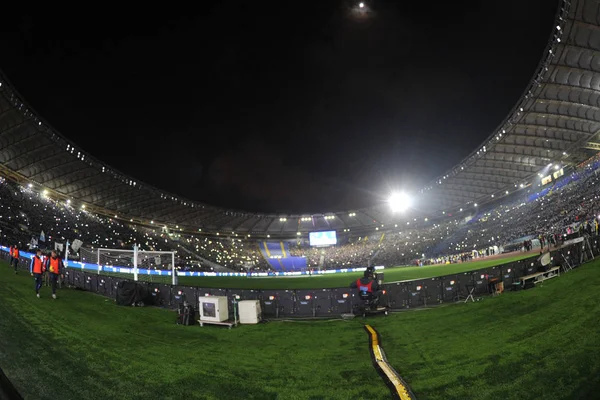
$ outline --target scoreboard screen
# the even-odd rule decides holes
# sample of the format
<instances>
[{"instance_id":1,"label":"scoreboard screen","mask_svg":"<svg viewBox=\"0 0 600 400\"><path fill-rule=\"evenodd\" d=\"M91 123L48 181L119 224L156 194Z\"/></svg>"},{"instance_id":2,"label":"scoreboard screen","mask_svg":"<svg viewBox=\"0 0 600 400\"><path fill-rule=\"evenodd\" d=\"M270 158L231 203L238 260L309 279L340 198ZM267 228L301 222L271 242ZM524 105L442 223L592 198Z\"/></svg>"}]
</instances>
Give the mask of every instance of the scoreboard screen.
<instances>
[{"instance_id":1,"label":"scoreboard screen","mask_svg":"<svg viewBox=\"0 0 600 400\"><path fill-rule=\"evenodd\" d=\"M333 245L337 244L337 240L336 231L322 231L318 232L309 232L309 241L311 246L324 246Z\"/></svg>"}]
</instances>

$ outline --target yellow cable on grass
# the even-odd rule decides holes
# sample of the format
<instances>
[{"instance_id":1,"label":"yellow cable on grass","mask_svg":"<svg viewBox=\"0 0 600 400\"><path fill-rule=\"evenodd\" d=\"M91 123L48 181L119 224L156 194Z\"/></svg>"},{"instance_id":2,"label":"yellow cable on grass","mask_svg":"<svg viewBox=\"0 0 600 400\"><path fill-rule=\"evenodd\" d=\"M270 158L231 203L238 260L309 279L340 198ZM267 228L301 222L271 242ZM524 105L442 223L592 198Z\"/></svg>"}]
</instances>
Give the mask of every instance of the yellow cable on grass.
<instances>
[{"instance_id":1,"label":"yellow cable on grass","mask_svg":"<svg viewBox=\"0 0 600 400\"><path fill-rule=\"evenodd\" d=\"M386 382L394 398L404 400L417 400L410 390L408 386L394 369L388 363L380 343L379 334L374 328L369 325L364 325L370 337L370 350L373 360L373 365L377 368L381 375L385 376Z\"/></svg>"}]
</instances>

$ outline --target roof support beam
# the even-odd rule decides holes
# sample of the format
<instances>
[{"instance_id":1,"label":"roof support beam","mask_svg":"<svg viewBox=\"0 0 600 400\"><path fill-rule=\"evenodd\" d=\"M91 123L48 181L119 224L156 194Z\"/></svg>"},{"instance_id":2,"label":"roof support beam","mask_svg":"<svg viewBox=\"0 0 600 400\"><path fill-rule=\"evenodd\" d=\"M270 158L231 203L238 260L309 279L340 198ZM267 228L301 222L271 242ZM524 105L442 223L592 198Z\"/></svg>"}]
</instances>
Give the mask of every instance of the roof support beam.
<instances>
[{"instance_id":1,"label":"roof support beam","mask_svg":"<svg viewBox=\"0 0 600 400\"><path fill-rule=\"evenodd\" d=\"M71 159L66 162L60 166L61 174L52 177L52 181L59 181L66 176L70 175L74 173L83 170L79 167L80 165L80 160L75 160ZM54 188L54 190L68 186L72 182L63 182ZM66 170L67 166L75 165L76 163L76 168L70 168Z\"/></svg>"},{"instance_id":2,"label":"roof support beam","mask_svg":"<svg viewBox=\"0 0 600 400\"><path fill-rule=\"evenodd\" d=\"M172 204L171 208L168 208L166 212L158 215L155 217L159 220L170 220L173 218L170 216L179 214L187 207L180 204Z\"/></svg>"},{"instance_id":3,"label":"roof support beam","mask_svg":"<svg viewBox=\"0 0 600 400\"><path fill-rule=\"evenodd\" d=\"M70 160L65 161L67 162L62 162L56 165L49 168L46 168L39 172L31 176L30 179L36 179L40 176L61 168L71 162ZM42 163L50 160L57 159L63 159L63 155L59 153L56 153L42 160L34 161L27 165L26 167L28 167L36 163Z\"/></svg>"},{"instance_id":4,"label":"roof support beam","mask_svg":"<svg viewBox=\"0 0 600 400\"><path fill-rule=\"evenodd\" d=\"M94 178L102 174L103 173L99 172L89 177L84 180L84 182L88 180L90 181L90 183L75 189L71 191L66 193L69 197L70 196L78 198L87 197L88 193L79 194L81 192L92 187L93 187L105 184L113 180L110 176L106 175L105 179L98 181ZM96 192L92 192L93 195Z\"/></svg>"},{"instance_id":5,"label":"roof support beam","mask_svg":"<svg viewBox=\"0 0 600 400\"><path fill-rule=\"evenodd\" d=\"M579 137L584 136L589 136L588 132L566 128L549 126L545 126L523 123L517 123L511 131L512 132L515 128L522 127L526 129L534 129L536 132L541 131L545 133L550 132L556 132L554 133L560 132L561 134L566 133L575 135ZM511 134L513 133L506 133Z\"/></svg>"},{"instance_id":6,"label":"roof support beam","mask_svg":"<svg viewBox=\"0 0 600 400\"><path fill-rule=\"evenodd\" d=\"M533 107L537 110L537 106L542 107L547 109L549 105L553 104L558 106L562 105L575 106L596 112L596 111L600 110L600 106L597 106L574 101L557 99L547 98L542 98L541 100L539 97Z\"/></svg>"},{"instance_id":7,"label":"roof support beam","mask_svg":"<svg viewBox=\"0 0 600 400\"><path fill-rule=\"evenodd\" d=\"M16 164L15 170L20 170L24 167L18 165L19 161L23 159L27 160L32 158L35 159L35 155L50 144L44 144L40 145L30 148L31 145L27 145L19 147L15 144L11 146L20 149L11 159L6 161L5 164L13 163ZM29 161L25 166L30 165ZM30 139L28 138L23 140Z\"/></svg>"},{"instance_id":8,"label":"roof support beam","mask_svg":"<svg viewBox=\"0 0 600 400\"><path fill-rule=\"evenodd\" d=\"M556 141L550 142L551 141L546 142L544 141L542 146L533 145L527 144L520 144L507 142L507 140L511 138L512 134L508 136L503 140L498 142L491 151L502 152L502 147L504 146L517 147L521 147L525 149L540 150L540 151L551 150L561 150L567 147L564 141L557 142L564 146L553 147L547 144L553 143L557 143ZM570 145L573 142L569 142Z\"/></svg>"},{"instance_id":9,"label":"roof support beam","mask_svg":"<svg viewBox=\"0 0 600 400\"><path fill-rule=\"evenodd\" d=\"M146 204L151 204L157 201L153 196L149 195L147 191L143 190L139 190L139 194L124 200L122 203L123 208L131 208L134 204L136 209L144 209Z\"/></svg>"},{"instance_id":10,"label":"roof support beam","mask_svg":"<svg viewBox=\"0 0 600 400\"><path fill-rule=\"evenodd\" d=\"M508 139L514 138L517 139L529 140L540 141L546 141L558 143L563 144L567 143L569 145L575 142L575 140L559 139L549 137L533 135L528 135L515 133L511 133L502 141L497 143L502 143L513 144L508 142ZM514 145L520 145L515 143Z\"/></svg>"},{"instance_id":11,"label":"roof support beam","mask_svg":"<svg viewBox=\"0 0 600 400\"><path fill-rule=\"evenodd\" d=\"M545 121L549 121L544 117L548 116L576 121L589 124L596 124L600 123L600 119L598 120L594 120L563 114L548 112L526 111L523 117L525 118L529 115L535 116L533 115L541 116ZM538 120L536 117L536 122ZM545 126L547 125L542 125ZM587 133L590 134L592 133Z\"/></svg>"},{"instance_id":12,"label":"roof support beam","mask_svg":"<svg viewBox=\"0 0 600 400\"><path fill-rule=\"evenodd\" d=\"M10 138L7 138L8 134L26 124L27 120L24 120L20 122L10 126L5 129L1 130L0 131L0 143L4 141L4 139L8 139L7 140L6 144L1 147L6 147L17 144L23 141L24 140L26 140L30 137L21 138L16 141L12 143L10 142Z\"/></svg>"},{"instance_id":13,"label":"roof support beam","mask_svg":"<svg viewBox=\"0 0 600 400\"><path fill-rule=\"evenodd\" d=\"M140 215L144 214L143 215L147 217L151 216L155 219L159 219L156 213L165 209L165 207L168 207L172 205L172 203L167 203L166 199L149 198L142 201L139 208L143 211Z\"/></svg>"},{"instance_id":14,"label":"roof support beam","mask_svg":"<svg viewBox=\"0 0 600 400\"><path fill-rule=\"evenodd\" d=\"M101 196L97 201L99 202L103 202L105 208L112 209L115 198L118 202L121 199L126 199L132 197L132 187L125 187L123 183L124 186L120 185L109 192L104 192L106 195Z\"/></svg>"},{"instance_id":15,"label":"roof support beam","mask_svg":"<svg viewBox=\"0 0 600 400\"><path fill-rule=\"evenodd\" d=\"M107 176L107 178L102 181L98 182L93 182L90 184L83 187L84 188L76 189L74 192L67 194L73 197L77 197L82 198L95 196L103 191L108 189L114 185L114 180L111 176ZM82 195L80 194L76 196L71 193L77 193L82 191L82 190L90 188L90 187L94 187L96 189L91 191L87 192Z\"/></svg>"},{"instance_id":16,"label":"roof support beam","mask_svg":"<svg viewBox=\"0 0 600 400\"><path fill-rule=\"evenodd\" d=\"M522 155L516 155L512 154L500 153L489 152L485 157L480 159L476 161L476 163L487 162L491 162L500 163L504 166L502 168L505 170L512 171L510 170L516 171L515 167L520 166L528 168L537 169L546 165L547 162L538 163L538 159L532 156ZM507 160L505 156L513 157L517 156L522 158L526 157L534 160L534 163L528 162L518 161L514 159Z\"/></svg>"},{"instance_id":17,"label":"roof support beam","mask_svg":"<svg viewBox=\"0 0 600 400\"><path fill-rule=\"evenodd\" d=\"M179 223L183 224L184 222L188 224L195 224L195 218L191 216L194 216L200 214L199 210L196 208L189 207L190 211L186 213L181 214L178 218L179 218Z\"/></svg>"},{"instance_id":18,"label":"roof support beam","mask_svg":"<svg viewBox=\"0 0 600 400\"><path fill-rule=\"evenodd\" d=\"M23 170L30 167L31 166L52 158L59 156L59 153L55 153L41 160L35 157L32 157L30 161L26 164L20 167L19 170ZM55 145L52 143L48 143L44 145L39 147L39 150L53 147Z\"/></svg>"},{"instance_id":19,"label":"roof support beam","mask_svg":"<svg viewBox=\"0 0 600 400\"><path fill-rule=\"evenodd\" d=\"M543 101L554 99L559 100L558 98L554 97L547 96L547 88L556 88L557 90L564 89L568 90L570 95L575 92L577 93L578 97L580 97L582 93L586 93L590 96L594 96L598 94L595 90L579 86L573 86L573 85L556 82L548 82L544 84L544 90L536 97Z\"/></svg>"},{"instance_id":20,"label":"roof support beam","mask_svg":"<svg viewBox=\"0 0 600 400\"><path fill-rule=\"evenodd\" d=\"M446 194L443 198L441 197L431 198L427 199L431 202L433 207L439 210L447 210L451 208L457 208L464 207L466 203L472 201L476 200L476 199L464 197L465 196L459 196L452 194Z\"/></svg>"},{"instance_id":21,"label":"roof support beam","mask_svg":"<svg viewBox=\"0 0 600 400\"><path fill-rule=\"evenodd\" d=\"M80 184L78 183L84 182L88 179L98 176L101 173L95 169L89 168L82 169L76 170L71 173L70 172L71 178L68 182L64 182L60 187L63 191L69 192L69 187Z\"/></svg>"},{"instance_id":22,"label":"roof support beam","mask_svg":"<svg viewBox=\"0 0 600 400\"><path fill-rule=\"evenodd\" d=\"M532 154L525 154L516 152L515 146L513 145L511 146L506 146L510 148L500 151L495 148L494 152L499 155L503 155L520 157L524 157L542 160L544 160L542 164L544 164L548 161L553 159L552 155ZM561 151L561 149L545 149L548 151ZM512 161L509 163L513 163Z\"/></svg>"},{"instance_id":23,"label":"roof support beam","mask_svg":"<svg viewBox=\"0 0 600 400\"><path fill-rule=\"evenodd\" d=\"M484 190L474 189L471 186L469 190L462 189L459 187L447 187L437 189L441 192L450 193L455 195L459 198L463 198L469 200L469 201L474 200L478 196L483 195L487 195L492 193L496 190L489 188L483 188ZM487 189L492 189L490 190L486 190Z\"/></svg>"},{"instance_id":24,"label":"roof support beam","mask_svg":"<svg viewBox=\"0 0 600 400\"><path fill-rule=\"evenodd\" d=\"M452 181L445 185L440 185L440 187L447 186L457 185L482 188L498 190L498 189L510 183L505 181L496 179L492 176L484 179L479 174L480 178L460 177L462 176L453 177Z\"/></svg>"},{"instance_id":25,"label":"roof support beam","mask_svg":"<svg viewBox=\"0 0 600 400\"><path fill-rule=\"evenodd\" d=\"M493 166L493 164L486 165L479 165L473 168L468 171L464 171L465 176L475 180L484 179L504 184L515 183L515 180L520 180L540 169L539 168L533 169L511 170L507 170L501 167ZM463 171L462 173L457 176L463 176Z\"/></svg>"}]
</instances>

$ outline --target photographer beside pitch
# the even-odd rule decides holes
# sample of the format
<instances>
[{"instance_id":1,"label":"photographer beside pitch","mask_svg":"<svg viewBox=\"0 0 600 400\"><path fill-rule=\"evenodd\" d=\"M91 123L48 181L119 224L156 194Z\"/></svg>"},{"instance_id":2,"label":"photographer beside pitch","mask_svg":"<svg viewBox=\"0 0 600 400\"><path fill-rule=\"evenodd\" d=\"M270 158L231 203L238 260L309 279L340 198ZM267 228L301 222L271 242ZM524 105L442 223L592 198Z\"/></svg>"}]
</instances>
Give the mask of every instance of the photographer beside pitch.
<instances>
[{"instance_id":1,"label":"photographer beside pitch","mask_svg":"<svg viewBox=\"0 0 600 400\"><path fill-rule=\"evenodd\" d=\"M39 299L40 296L39 291L42 285L42 275L45 271L46 267L44 262L42 258L42 253L41 249L37 249L35 255L32 259L30 267L30 271L31 275L35 277L35 287L36 295Z\"/></svg>"},{"instance_id":2,"label":"photographer beside pitch","mask_svg":"<svg viewBox=\"0 0 600 400\"><path fill-rule=\"evenodd\" d=\"M58 256L56 251L53 250L50 257L46 260L45 269L49 273L52 290L52 298L56 300L56 288L58 280L62 273L64 266L62 259Z\"/></svg>"}]
</instances>

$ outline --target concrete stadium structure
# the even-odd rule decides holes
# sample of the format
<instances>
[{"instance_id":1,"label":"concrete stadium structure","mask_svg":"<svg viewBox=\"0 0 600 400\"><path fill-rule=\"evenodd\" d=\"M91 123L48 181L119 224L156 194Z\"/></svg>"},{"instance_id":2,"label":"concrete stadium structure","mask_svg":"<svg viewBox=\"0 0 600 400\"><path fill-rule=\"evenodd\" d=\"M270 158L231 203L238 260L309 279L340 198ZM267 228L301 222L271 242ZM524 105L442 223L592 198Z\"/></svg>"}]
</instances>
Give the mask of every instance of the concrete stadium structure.
<instances>
[{"instance_id":1,"label":"concrete stadium structure","mask_svg":"<svg viewBox=\"0 0 600 400\"><path fill-rule=\"evenodd\" d=\"M544 55L530 83L510 114L486 140L465 159L421 190L418 201L425 215L442 216L442 212L452 212L497 200L518 191L537 186L540 173L551 165L575 166L600 150L600 8L600 2L593 0L560 0L554 26ZM391 213L386 203L359 210L340 210L331 212L299 215L265 214L226 209L193 201L158 189L124 174L92 157L55 130L33 110L4 76L0 74L0 175L47 191L51 197L70 199L74 205L85 205L88 210L139 224L165 226L178 231L213 234L223 232L254 236L288 237L317 230L366 231L397 221L399 217Z\"/></svg>"}]
</instances>

